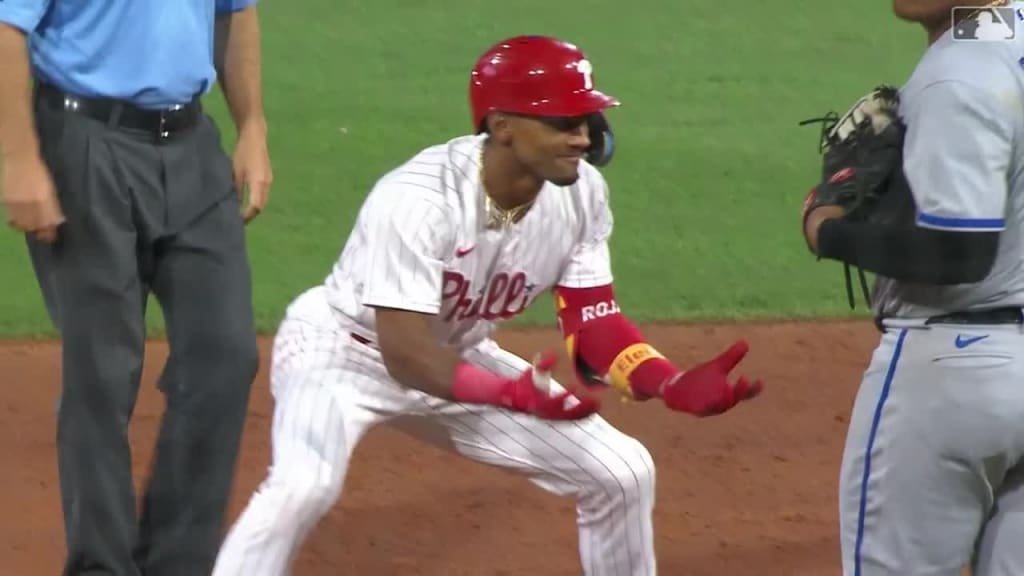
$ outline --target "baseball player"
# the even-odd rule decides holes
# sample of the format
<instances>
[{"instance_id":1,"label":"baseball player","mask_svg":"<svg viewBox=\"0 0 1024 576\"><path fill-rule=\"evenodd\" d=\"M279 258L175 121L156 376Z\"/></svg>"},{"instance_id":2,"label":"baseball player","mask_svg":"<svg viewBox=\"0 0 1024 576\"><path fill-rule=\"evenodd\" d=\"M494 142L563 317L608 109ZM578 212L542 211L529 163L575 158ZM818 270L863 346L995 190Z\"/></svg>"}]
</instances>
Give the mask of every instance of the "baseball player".
<instances>
[{"instance_id":1,"label":"baseball player","mask_svg":"<svg viewBox=\"0 0 1024 576\"><path fill-rule=\"evenodd\" d=\"M400 416L418 419L424 440L442 437L441 444L467 457L524 474L545 491L577 497L581 568L587 575L656 575L652 520L656 469L647 448L596 415L598 399L550 379L555 357L550 351L532 363L500 348L491 337L496 323L519 314L542 292L554 290L561 330L578 377L589 386L612 386L635 399L661 398L670 409L701 415L720 413L761 392L761 382L727 376L748 350L741 340L714 359L682 372L648 344L614 301L608 242L612 227L607 185L594 165L606 163L612 151L611 133L602 112L620 102L595 88L592 64L575 46L546 36L508 38L487 50L473 67L469 89L474 133L425 149L379 180L365 200L349 239L324 284L308 290L291 303L274 341L271 386L276 403L272 434L274 465L225 540L214 571L215 576L283 575L310 530L339 497L352 451L369 428Z\"/></svg>"},{"instance_id":2,"label":"baseball player","mask_svg":"<svg viewBox=\"0 0 1024 576\"><path fill-rule=\"evenodd\" d=\"M823 204L805 214L804 234L816 255L854 264L878 274L872 304L883 334L865 372L852 410L839 478L839 507L843 572L847 576L957 576L969 564L974 576L1024 575L1024 324L1024 41L955 41L949 21L921 19L933 41L899 93L898 113L905 125L896 180L903 178L913 205L905 221L852 221L840 206ZM862 165L836 165L810 195L833 195L836 187L873 173L870 156L883 149L867 141ZM1021 4L1011 5L1019 16Z\"/></svg>"}]
</instances>

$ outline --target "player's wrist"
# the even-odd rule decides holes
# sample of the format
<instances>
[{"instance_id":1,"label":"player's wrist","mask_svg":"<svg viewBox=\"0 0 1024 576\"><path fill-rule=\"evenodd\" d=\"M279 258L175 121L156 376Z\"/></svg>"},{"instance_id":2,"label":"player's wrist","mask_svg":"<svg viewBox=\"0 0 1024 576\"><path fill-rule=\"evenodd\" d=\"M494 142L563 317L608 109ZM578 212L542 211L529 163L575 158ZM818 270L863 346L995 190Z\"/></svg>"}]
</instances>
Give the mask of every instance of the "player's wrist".
<instances>
[{"instance_id":1,"label":"player's wrist","mask_svg":"<svg viewBox=\"0 0 1024 576\"><path fill-rule=\"evenodd\" d=\"M823 223L829 220L842 217L844 213L843 208L839 206L829 205L815 207L807 215L804 222L804 234L810 251L815 255L819 254L819 241L820 231Z\"/></svg>"},{"instance_id":2,"label":"player's wrist","mask_svg":"<svg viewBox=\"0 0 1024 576\"><path fill-rule=\"evenodd\" d=\"M652 346L645 342L638 342L624 348L619 352L609 366L608 379L612 386L628 393L636 399L644 399L659 396L662 384L679 370Z\"/></svg>"},{"instance_id":3,"label":"player's wrist","mask_svg":"<svg viewBox=\"0 0 1024 576\"><path fill-rule=\"evenodd\" d=\"M456 401L468 403L487 404L515 409L514 381L508 379L482 369L462 360L455 366L452 383L452 396Z\"/></svg>"},{"instance_id":4,"label":"player's wrist","mask_svg":"<svg viewBox=\"0 0 1024 576\"><path fill-rule=\"evenodd\" d=\"M662 358L651 358L638 366L630 376L630 386L635 397L639 399L645 399L655 397L662 397L666 386L681 373L679 369L666 359Z\"/></svg>"}]
</instances>

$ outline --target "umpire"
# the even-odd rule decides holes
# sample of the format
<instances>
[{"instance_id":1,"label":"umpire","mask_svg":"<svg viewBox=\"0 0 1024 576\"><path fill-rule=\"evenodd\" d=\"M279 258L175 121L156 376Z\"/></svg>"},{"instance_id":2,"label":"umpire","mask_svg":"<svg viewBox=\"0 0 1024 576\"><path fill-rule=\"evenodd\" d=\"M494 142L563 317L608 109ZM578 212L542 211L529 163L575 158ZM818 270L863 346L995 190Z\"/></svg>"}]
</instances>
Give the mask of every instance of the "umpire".
<instances>
[{"instance_id":1,"label":"umpire","mask_svg":"<svg viewBox=\"0 0 1024 576\"><path fill-rule=\"evenodd\" d=\"M258 364L244 226L266 203L271 176L260 90L259 27L253 0L1 0L0 5L0 146L2 153L2 197L8 223L26 234L29 252L47 309L63 343L63 380L57 420L57 451L67 550L63 575L178 576L208 574L218 547L251 385ZM149 481L137 516L127 427L136 399L144 353L144 313L149 292L154 293L164 315L171 352L159 382L166 404ZM222 149L217 128L201 108L200 98L219 77L239 137L232 159Z\"/></svg>"}]
</instances>

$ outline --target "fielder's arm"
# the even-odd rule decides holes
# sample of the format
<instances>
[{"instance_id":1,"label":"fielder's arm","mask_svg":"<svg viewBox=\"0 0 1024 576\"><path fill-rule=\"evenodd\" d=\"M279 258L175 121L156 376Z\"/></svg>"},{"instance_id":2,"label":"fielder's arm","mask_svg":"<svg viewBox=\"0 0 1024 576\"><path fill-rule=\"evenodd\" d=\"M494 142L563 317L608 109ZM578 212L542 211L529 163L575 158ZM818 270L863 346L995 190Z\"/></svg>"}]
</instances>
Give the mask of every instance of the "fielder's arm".
<instances>
[{"instance_id":1,"label":"fielder's arm","mask_svg":"<svg viewBox=\"0 0 1024 576\"><path fill-rule=\"evenodd\" d=\"M879 275L906 282L946 285L978 282L986 277L995 261L999 239L999 232L945 230L917 227L900 227L869 222L856 222L830 216L823 206L808 217L808 241L817 256L847 263Z\"/></svg>"},{"instance_id":2,"label":"fielder's arm","mask_svg":"<svg viewBox=\"0 0 1024 576\"><path fill-rule=\"evenodd\" d=\"M910 282L943 285L979 282L990 272L997 255L1001 231L1005 228L1009 173L1015 153L1014 144L1014 101L997 97L1005 89L1016 90L1015 79L1008 75L991 79L992 86L955 81L935 82L908 97L903 113L907 116L907 130L903 147L903 169L917 212L913 225L902 226L845 220L831 207L821 206L809 215L804 233L813 252L821 257L839 260L893 279Z\"/></svg>"}]
</instances>

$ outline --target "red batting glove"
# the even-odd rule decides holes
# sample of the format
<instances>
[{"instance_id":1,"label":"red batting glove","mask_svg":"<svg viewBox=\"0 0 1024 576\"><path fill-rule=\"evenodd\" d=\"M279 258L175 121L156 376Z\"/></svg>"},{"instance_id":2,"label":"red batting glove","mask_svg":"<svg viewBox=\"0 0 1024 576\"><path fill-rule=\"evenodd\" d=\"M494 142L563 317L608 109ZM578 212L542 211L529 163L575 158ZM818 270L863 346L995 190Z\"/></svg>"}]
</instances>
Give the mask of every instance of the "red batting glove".
<instances>
[{"instance_id":1,"label":"red batting glove","mask_svg":"<svg viewBox=\"0 0 1024 576\"><path fill-rule=\"evenodd\" d=\"M530 414L546 420L575 420L587 417L600 410L600 401L595 397L574 395L575 388L568 388L563 392L552 394L546 389L550 373L557 361L557 354L549 352L544 354L536 361L531 369L524 371L517 379L508 379L483 371L469 364L460 364L457 368L452 390L455 399L464 402L492 404L515 411Z\"/></svg>"},{"instance_id":2,"label":"red batting glove","mask_svg":"<svg viewBox=\"0 0 1024 576\"><path fill-rule=\"evenodd\" d=\"M748 352L749 346L745 341L740 340L714 359L672 376L662 386L660 394L670 409L689 413L699 416L707 416L722 413L732 408L740 402L757 396L763 389L763 384L759 379L750 384L744 375L733 384L727 378L730 372Z\"/></svg>"},{"instance_id":3,"label":"red batting glove","mask_svg":"<svg viewBox=\"0 0 1024 576\"><path fill-rule=\"evenodd\" d=\"M552 395L545 389L538 388L538 383L546 389L546 382L557 361L557 355L548 351L535 362L533 369L526 371L517 379L508 383L501 395L501 404L511 409L535 415L543 419L554 420L575 420L589 416L599 410L600 402L596 398L588 396L580 397L574 395L575 387L567 389L563 392Z\"/></svg>"}]
</instances>

